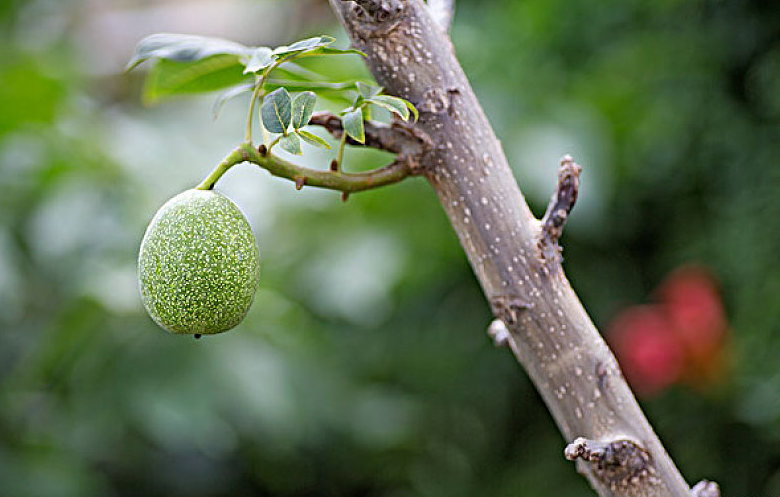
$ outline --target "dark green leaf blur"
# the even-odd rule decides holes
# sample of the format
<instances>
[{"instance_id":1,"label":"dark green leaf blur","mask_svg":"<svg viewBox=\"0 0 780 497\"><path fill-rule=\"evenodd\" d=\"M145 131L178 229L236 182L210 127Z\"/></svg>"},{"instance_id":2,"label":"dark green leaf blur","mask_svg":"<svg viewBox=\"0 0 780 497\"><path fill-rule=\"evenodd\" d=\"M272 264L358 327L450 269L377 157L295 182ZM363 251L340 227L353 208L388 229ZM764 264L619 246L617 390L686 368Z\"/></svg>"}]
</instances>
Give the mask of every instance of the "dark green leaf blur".
<instances>
[{"instance_id":1,"label":"dark green leaf blur","mask_svg":"<svg viewBox=\"0 0 780 497\"><path fill-rule=\"evenodd\" d=\"M253 46L278 46L327 32L348 45L325 0L142 1L138 0L11 0L0 3L0 495L10 497L427 496L587 496L593 493L563 455L563 440L535 390L507 350L495 349L485 333L491 314L432 189L421 178L353 196L343 205L337 193L296 187L247 164L235 167L216 186L244 209L258 238L262 257L261 288L245 322L231 332L199 340L166 334L142 309L136 281L136 253L148 221L167 199L198 184L243 137L248 93L225 102L217 121L211 119L215 94L173 97L147 107L142 103L144 70L123 73L137 41L154 32L217 36ZM510 159L517 181L539 217L554 186L558 158L569 152L583 166L582 191L563 238L566 271L597 326L625 347L643 406L667 449L691 485L705 476L720 482L724 495L780 496L780 6L767 0L460 0L452 33L455 49ZM717 347L683 356L650 324L701 315L707 304L719 325ZM646 320L630 309L656 310L672 292L664 281L686 266L699 268L717 290ZM367 77L359 55L307 58L304 66L338 83ZM344 159L346 170L368 169L390 162L388 154L349 148ZM306 165L327 168L336 151L303 146ZM685 347L698 352L705 333L685 335ZM345 101L318 98L318 109L339 110Z\"/></svg>"}]
</instances>

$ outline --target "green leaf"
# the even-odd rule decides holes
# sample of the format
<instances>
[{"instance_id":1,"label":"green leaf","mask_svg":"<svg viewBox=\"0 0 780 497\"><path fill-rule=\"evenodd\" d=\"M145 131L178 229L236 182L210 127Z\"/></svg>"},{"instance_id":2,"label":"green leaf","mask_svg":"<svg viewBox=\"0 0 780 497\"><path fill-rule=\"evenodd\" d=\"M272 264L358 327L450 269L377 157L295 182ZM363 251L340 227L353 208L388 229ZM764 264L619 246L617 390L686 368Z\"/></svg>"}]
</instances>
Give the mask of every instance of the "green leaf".
<instances>
[{"instance_id":1,"label":"green leaf","mask_svg":"<svg viewBox=\"0 0 780 497\"><path fill-rule=\"evenodd\" d=\"M289 133L288 135L280 137L279 144L283 150L295 155L302 155L302 152L300 140L296 133Z\"/></svg>"},{"instance_id":2,"label":"green leaf","mask_svg":"<svg viewBox=\"0 0 780 497\"><path fill-rule=\"evenodd\" d=\"M402 100L407 107L411 112L414 118L413 122L417 122L419 118L419 113L415 106L410 102L409 101L404 99L399 99Z\"/></svg>"},{"instance_id":3,"label":"green leaf","mask_svg":"<svg viewBox=\"0 0 780 497\"><path fill-rule=\"evenodd\" d=\"M247 83L235 86L229 89L218 96L212 108L213 117L215 120L218 116L224 103L233 98L244 93L252 92L255 87L255 83Z\"/></svg>"},{"instance_id":4,"label":"green leaf","mask_svg":"<svg viewBox=\"0 0 780 497\"><path fill-rule=\"evenodd\" d=\"M365 133L362 110L358 108L344 114L342 121L343 127L347 134L359 143L365 143Z\"/></svg>"},{"instance_id":5,"label":"green leaf","mask_svg":"<svg viewBox=\"0 0 780 497\"><path fill-rule=\"evenodd\" d=\"M323 36L314 37L298 41L288 46L280 46L273 50L274 54L281 57L299 52L307 51L332 44L336 39L332 37L323 35Z\"/></svg>"},{"instance_id":6,"label":"green leaf","mask_svg":"<svg viewBox=\"0 0 780 497\"><path fill-rule=\"evenodd\" d=\"M377 95L367 100L373 104L396 114L404 120L409 120L409 110L403 100L396 97L384 95Z\"/></svg>"},{"instance_id":7,"label":"green leaf","mask_svg":"<svg viewBox=\"0 0 780 497\"><path fill-rule=\"evenodd\" d=\"M152 104L165 97L180 94L186 94L213 91L234 86L238 84L247 82L247 78L243 73L243 67L236 56L230 55L217 55L192 62L181 62L163 59L157 61L147 75L145 83L143 100L148 104Z\"/></svg>"},{"instance_id":8,"label":"green leaf","mask_svg":"<svg viewBox=\"0 0 780 497\"><path fill-rule=\"evenodd\" d=\"M271 78L266 81L264 88L275 89L280 87L284 87L289 91L303 91L330 92L341 92L345 90L349 90L354 88L354 83L350 81L342 82L316 81L293 80Z\"/></svg>"},{"instance_id":9,"label":"green leaf","mask_svg":"<svg viewBox=\"0 0 780 497\"><path fill-rule=\"evenodd\" d=\"M302 66L300 63L292 61L288 61L280 66L277 73L285 74L287 78L315 81L323 81L328 79L328 77L319 72L313 70L307 67Z\"/></svg>"},{"instance_id":10,"label":"green leaf","mask_svg":"<svg viewBox=\"0 0 780 497\"><path fill-rule=\"evenodd\" d=\"M284 133L290 125L292 109L291 99L287 90L283 88L279 88L265 96L261 109L262 122L268 131L274 133Z\"/></svg>"},{"instance_id":11,"label":"green leaf","mask_svg":"<svg viewBox=\"0 0 780 497\"><path fill-rule=\"evenodd\" d=\"M300 58L321 55L344 55L353 54L360 55L364 57L368 57L365 53L359 50L353 49L337 49L329 47L321 47L309 50L308 50L299 54L294 58Z\"/></svg>"},{"instance_id":12,"label":"green leaf","mask_svg":"<svg viewBox=\"0 0 780 497\"><path fill-rule=\"evenodd\" d=\"M249 57L243 74L256 73L271 65L276 59L276 57L273 52L269 47L256 47L251 53Z\"/></svg>"},{"instance_id":13,"label":"green leaf","mask_svg":"<svg viewBox=\"0 0 780 497\"><path fill-rule=\"evenodd\" d=\"M273 75L265 81L264 88L270 91L283 86L290 92L313 91L319 96L326 95L340 104L350 102L349 90L355 90L355 77L341 80L334 80L325 75L288 60L273 71ZM332 72L339 75L338 71Z\"/></svg>"},{"instance_id":14,"label":"green leaf","mask_svg":"<svg viewBox=\"0 0 780 497\"><path fill-rule=\"evenodd\" d=\"M326 35L322 35L320 36L314 37L298 41L289 46L288 49L292 51L295 50L308 50L314 48L330 45L336 41L334 37Z\"/></svg>"},{"instance_id":15,"label":"green leaf","mask_svg":"<svg viewBox=\"0 0 780 497\"><path fill-rule=\"evenodd\" d=\"M288 91L315 91L318 95L322 92L328 92L332 94L346 90L354 89L354 79L334 80L320 73L304 67L297 63L292 61L287 61L276 69L271 77L266 80L265 87L272 90L282 86L286 87Z\"/></svg>"},{"instance_id":16,"label":"green leaf","mask_svg":"<svg viewBox=\"0 0 780 497\"><path fill-rule=\"evenodd\" d=\"M311 145L321 148L331 149L330 144L322 138L312 133L302 129L295 130L299 137Z\"/></svg>"},{"instance_id":17,"label":"green leaf","mask_svg":"<svg viewBox=\"0 0 780 497\"><path fill-rule=\"evenodd\" d=\"M132 57L127 66L128 71L146 60L153 58L182 62L192 62L216 55L223 55L244 56L250 51L249 47L227 40L216 38L178 34L159 33L148 36L139 42Z\"/></svg>"},{"instance_id":18,"label":"green leaf","mask_svg":"<svg viewBox=\"0 0 780 497\"><path fill-rule=\"evenodd\" d=\"M366 99L370 99L380 94L383 90L383 88L362 82L358 81L356 85L358 92Z\"/></svg>"},{"instance_id":19,"label":"green leaf","mask_svg":"<svg viewBox=\"0 0 780 497\"><path fill-rule=\"evenodd\" d=\"M316 99L316 94L310 91L306 91L296 96L292 104L292 126L296 130L308 123L314 110Z\"/></svg>"}]
</instances>

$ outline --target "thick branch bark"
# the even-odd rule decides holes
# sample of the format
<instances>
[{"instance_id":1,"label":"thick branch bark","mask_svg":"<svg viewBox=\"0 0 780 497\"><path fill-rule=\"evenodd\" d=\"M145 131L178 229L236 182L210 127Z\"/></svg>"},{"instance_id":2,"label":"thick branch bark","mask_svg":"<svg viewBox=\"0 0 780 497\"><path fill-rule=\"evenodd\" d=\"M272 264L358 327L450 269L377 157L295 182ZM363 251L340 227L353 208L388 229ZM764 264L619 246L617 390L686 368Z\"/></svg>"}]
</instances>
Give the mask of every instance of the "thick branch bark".
<instances>
[{"instance_id":1,"label":"thick branch bark","mask_svg":"<svg viewBox=\"0 0 780 497\"><path fill-rule=\"evenodd\" d=\"M642 454L627 463L639 477L626 480L624 485L616 485L614 471L604 471L605 464L579 459L578 466L601 496L691 496L691 491L664 450L629 389L614 358L565 278L559 262L551 264L543 255L538 242L543 235L542 225L531 213L515 181L504 154L456 58L449 40L431 17L422 0L361 0L360 5L346 0L330 0L355 45L368 54L368 65L379 83L391 93L411 100L422 113L418 125L437 145L421 162L424 173L437 193L497 318L505 324L509 337L503 337L538 388L567 442L579 437L608 444L627 444L636 451L614 451L618 465L620 454ZM500 326L493 326L494 333L504 332Z\"/></svg>"},{"instance_id":2,"label":"thick branch bark","mask_svg":"<svg viewBox=\"0 0 780 497\"><path fill-rule=\"evenodd\" d=\"M444 32L449 31L454 16L455 4L455 0L428 0L427 2L430 13L433 18L442 29Z\"/></svg>"}]
</instances>

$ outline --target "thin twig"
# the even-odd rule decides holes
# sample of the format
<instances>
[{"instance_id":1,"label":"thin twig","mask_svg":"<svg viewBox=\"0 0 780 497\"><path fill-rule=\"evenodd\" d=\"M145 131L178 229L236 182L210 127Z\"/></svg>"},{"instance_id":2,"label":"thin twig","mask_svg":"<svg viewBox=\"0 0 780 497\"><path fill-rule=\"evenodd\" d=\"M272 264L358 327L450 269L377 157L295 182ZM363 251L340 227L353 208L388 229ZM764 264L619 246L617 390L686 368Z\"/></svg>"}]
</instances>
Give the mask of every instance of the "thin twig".
<instances>
[{"instance_id":1,"label":"thin twig","mask_svg":"<svg viewBox=\"0 0 780 497\"><path fill-rule=\"evenodd\" d=\"M418 158L433 148L433 142L426 134L413 125L399 121L395 121L390 125L367 120L364 124L366 139L364 145L373 148L390 152L412 158ZM343 127L340 117L329 112L315 112L308 124L323 127L337 139L342 139ZM362 145L348 137L345 143L351 145Z\"/></svg>"},{"instance_id":2,"label":"thin twig","mask_svg":"<svg viewBox=\"0 0 780 497\"><path fill-rule=\"evenodd\" d=\"M561 262L561 249L558 243L569 215L577 199L579 188L579 176L582 168L575 163L570 155L566 155L561 158L558 174L558 181L545 213L541 221L541 229L538 243L541 259L549 264L556 264Z\"/></svg>"},{"instance_id":3,"label":"thin twig","mask_svg":"<svg viewBox=\"0 0 780 497\"><path fill-rule=\"evenodd\" d=\"M543 236L551 241L556 241L560 238L563 228L572 209L577 199L579 187L579 177L582 167L575 163L570 155L566 155L560 159L560 165L558 175L558 182L542 221Z\"/></svg>"}]
</instances>

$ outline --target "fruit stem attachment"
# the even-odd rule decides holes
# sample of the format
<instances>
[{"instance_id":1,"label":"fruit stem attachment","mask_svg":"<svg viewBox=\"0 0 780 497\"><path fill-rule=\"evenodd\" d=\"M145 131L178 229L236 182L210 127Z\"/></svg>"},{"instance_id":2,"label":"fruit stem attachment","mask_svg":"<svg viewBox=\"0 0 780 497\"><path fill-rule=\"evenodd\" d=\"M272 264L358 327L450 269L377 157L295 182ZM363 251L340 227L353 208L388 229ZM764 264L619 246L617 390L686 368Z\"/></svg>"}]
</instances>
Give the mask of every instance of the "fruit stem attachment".
<instances>
[{"instance_id":1,"label":"fruit stem attachment","mask_svg":"<svg viewBox=\"0 0 780 497\"><path fill-rule=\"evenodd\" d=\"M212 190L217 181L233 166L246 160L246 154L245 154L243 145L234 150L223 159L216 167L196 188L200 190Z\"/></svg>"}]
</instances>

